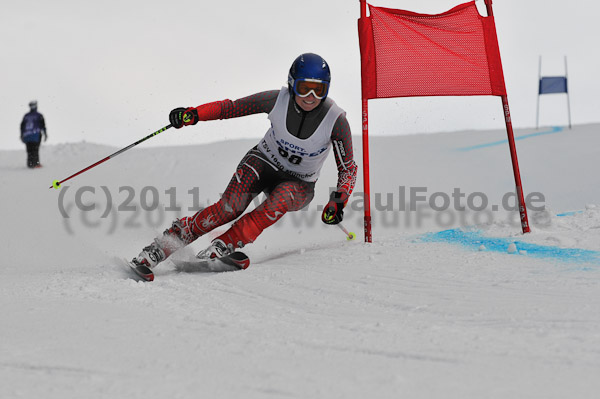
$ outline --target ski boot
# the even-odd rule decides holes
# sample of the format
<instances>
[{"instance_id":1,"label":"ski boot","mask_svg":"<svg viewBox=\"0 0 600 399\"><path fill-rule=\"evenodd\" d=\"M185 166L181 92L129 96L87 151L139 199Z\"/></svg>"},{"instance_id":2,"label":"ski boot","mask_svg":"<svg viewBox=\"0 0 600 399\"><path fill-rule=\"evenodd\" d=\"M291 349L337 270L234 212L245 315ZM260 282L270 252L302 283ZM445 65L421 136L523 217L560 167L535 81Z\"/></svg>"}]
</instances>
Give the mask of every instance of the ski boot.
<instances>
[{"instance_id":1,"label":"ski boot","mask_svg":"<svg viewBox=\"0 0 600 399\"><path fill-rule=\"evenodd\" d=\"M247 244L253 242L253 238L249 238L244 229L250 230L250 236L254 237L261 233L255 234L254 230L247 228L250 226L246 216L243 218L235 222L229 230L222 234L212 241L210 246L197 254L197 258L203 261L225 257L230 255L242 248ZM253 223L250 227L254 227Z\"/></svg>"},{"instance_id":2,"label":"ski boot","mask_svg":"<svg viewBox=\"0 0 600 399\"><path fill-rule=\"evenodd\" d=\"M209 265L217 265L212 267L212 271L226 271L247 269L250 264L250 259L242 252L235 250L244 246L242 244L236 248L233 244L227 244L222 239L218 238L213 240L208 248L198 253L196 257L202 264Z\"/></svg>"},{"instance_id":3,"label":"ski boot","mask_svg":"<svg viewBox=\"0 0 600 399\"><path fill-rule=\"evenodd\" d=\"M228 245L222 240L217 238L211 242L209 247L199 252L196 256L199 260L206 261L213 259L217 259L229 255L234 252L233 245Z\"/></svg>"},{"instance_id":4,"label":"ski boot","mask_svg":"<svg viewBox=\"0 0 600 399\"><path fill-rule=\"evenodd\" d=\"M145 247L138 256L132 259L131 263L137 266L145 266L151 269L155 267L159 263L165 259L166 259L166 255L163 249L159 247L157 241L156 241Z\"/></svg>"},{"instance_id":5,"label":"ski boot","mask_svg":"<svg viewBox=\"0 0 600 399\"><path fill-rule=\"evenodd\" d=\"M245 243L243 237L240 233L239 229L235 223L229 230L212 241L210 246L196 255L201 260L208 260L228 256L237 251L236 250L244 247Z\"/></svg>"},{"instance_id":6,"label":"ski boot","mask_svg":"<svg viewBox=\"0 0 600 399\"><path fill-rule=\"evenodd\" d=\"M144 248L138 256L131 261L135 265L145 266L152 269L159 263L163 261L176 251L194 241L198 236L192 232L190 220L186 217L175 220L170 228L165 230L162 236L155 238L154 242Z\"/></svg>"}]
</instances>

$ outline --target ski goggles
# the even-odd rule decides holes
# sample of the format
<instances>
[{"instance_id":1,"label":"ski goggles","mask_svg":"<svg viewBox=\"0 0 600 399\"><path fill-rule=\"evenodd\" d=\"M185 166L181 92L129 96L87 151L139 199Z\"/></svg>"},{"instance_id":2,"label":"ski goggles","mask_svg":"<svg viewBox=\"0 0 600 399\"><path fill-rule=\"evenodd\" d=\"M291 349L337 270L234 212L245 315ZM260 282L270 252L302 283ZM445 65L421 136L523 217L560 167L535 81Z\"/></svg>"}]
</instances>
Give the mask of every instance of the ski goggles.
<instances>
[{"instance_id":1,"label":"ski goggles","mask_svg":"<svg viewBox=\"0 0 600 399\"><path fill-rule=\"evenodd\" d=\"M312 93L316 98L321 100L327 96L329 87L329 83L321 80L315 79L310 79L296 79L294 82L293 90L296 95L303 98L306 97Z\"/></svg>"}]
</instances>

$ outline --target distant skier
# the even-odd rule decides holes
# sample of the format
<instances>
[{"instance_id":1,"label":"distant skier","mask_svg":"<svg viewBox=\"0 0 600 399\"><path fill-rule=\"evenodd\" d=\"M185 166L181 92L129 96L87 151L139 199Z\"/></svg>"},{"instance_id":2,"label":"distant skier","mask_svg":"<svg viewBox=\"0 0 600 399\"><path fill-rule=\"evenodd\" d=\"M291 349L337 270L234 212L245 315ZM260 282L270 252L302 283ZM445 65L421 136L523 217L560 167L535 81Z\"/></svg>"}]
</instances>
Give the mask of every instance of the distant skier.
<instances>
[{"instance_id":1,"label":"distant skier","mask_svg":"<svg viewBox=\"0 0 600 399\"><path fill-rule=\"evenodd\" d=\"M177 108L170 112L169 118L172 125L176 128L195 124L199 121L233 118L259 113L267 113L271 123L271 127L257 146L250 149L240 162L220 200L192 216L175 220L170 228L132 260L132 264L152 268L174 252L214 229L240 217L254 197L264 192L268 198L252 211L240 218L224 233L212 241L210 246L196 256L203 260L220 258L256 240L263 230L273 224L289 211L297 211L307 206L314 197L314 186L324 162L333 146L338 170L337 190L331 193L329 201L322 214L322 222L329 224L337 224L343 219L343 211L356 182L357 166L353 159L353 148L350 128L344 112L333 100L327 97L331 79L329 66L321 56L307 52L296 58L289 71L288 86L278 90L266 91L233 101L227 99L189 108Z\"/></svg>"},{"instance_id":2,"label":"distant skier","mask_svg":"<svg viewBox=\"0 0 600 399\"><path fill-rule=\"evenodd\" d=\"M45 121L43 115L37 111L37 101L34 100L29 103L30 111L23 118L20 128L22 142L26 144L27 156L27 166L30 168L37 168L41 167L39 160L39 149L42 136L43 134L45 142L47 139L47 135Z\"/></svg>"}]
</instances>

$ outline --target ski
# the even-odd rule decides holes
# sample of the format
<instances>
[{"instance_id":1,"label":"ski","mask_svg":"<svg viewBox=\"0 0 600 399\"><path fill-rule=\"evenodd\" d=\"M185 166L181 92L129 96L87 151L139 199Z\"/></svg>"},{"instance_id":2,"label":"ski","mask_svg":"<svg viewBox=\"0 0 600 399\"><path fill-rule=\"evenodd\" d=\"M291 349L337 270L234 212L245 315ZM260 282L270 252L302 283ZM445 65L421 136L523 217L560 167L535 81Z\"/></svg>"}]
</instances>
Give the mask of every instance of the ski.
<instances>
[{"instance_id":1,"label":"ski","mask_svg":"<svg viewBox=\"0 0 600 399\"><path fill-rule=\"evenodd\" d=\"M146 281L153 281L154 279L154 274L151 269L146 266L142 265L136 265L130 261L128 262L127 262L129 266L134 273L141 278Z\"/></svg>"},{"instance_id":2,"label":"ski","mask_svg":"<svg viewBox=\"0 0 600 399\"><path fill-rule=\"evenodd\" d=\"M177 270L184 272L220 272L242 270L248 268L250 264L250 260L247 255L240 251L236 251L229 255L218 258L207 260L201 260L197 258L190 260L173 260ZM154 281L154 274L152 270L146 266L142 265L138 265L130 261L127 261L128 266L137 276L146 281Z\"/></svg>"},{"instance_id":3,"label":"ski","mask_svg":"<svg viewBox=\"0 0 600 399\"><path fill-rule=\"evenodd\" d=\"M184 272L218 272L242 270L248 268L250 264L250 260L246 254L240 251L236 251L229 255L224 256L220 258L216 258L208 260L202 260L197 258L190 260L173 260L177 269Z\"/></svg>"},{"instance_id":4,"label":"ski","mask_svg":"<svg viewBox=\"0 0 600 399\"><path fill-rule=\"evenodd\" d=\"M239 270L247 269L250 264L250 260L246 254L240 251L236 251L229 255L204 262L219 262L223 264L237 268Z\"/></svg>"}]
</instances>

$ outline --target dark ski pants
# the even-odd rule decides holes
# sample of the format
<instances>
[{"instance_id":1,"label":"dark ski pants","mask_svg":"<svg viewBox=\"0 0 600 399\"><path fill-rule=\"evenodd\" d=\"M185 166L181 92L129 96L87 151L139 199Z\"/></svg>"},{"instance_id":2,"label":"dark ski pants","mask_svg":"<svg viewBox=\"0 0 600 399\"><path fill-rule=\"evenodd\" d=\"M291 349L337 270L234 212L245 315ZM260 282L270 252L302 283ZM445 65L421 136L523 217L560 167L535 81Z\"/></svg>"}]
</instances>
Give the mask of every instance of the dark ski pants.
<instances>
[{"instance_id":1,"label":"dark ski pants","mask_svg":"<svg viewBox=\"0 0 600 399\"><path fill-rule=\"evenodd\" d=\"M39 159L39 152L40 142L28 142L24 144L26 144L27 156L27 166L30 168L34 168L40 164Z\"/></svg>"}]
</instances>

